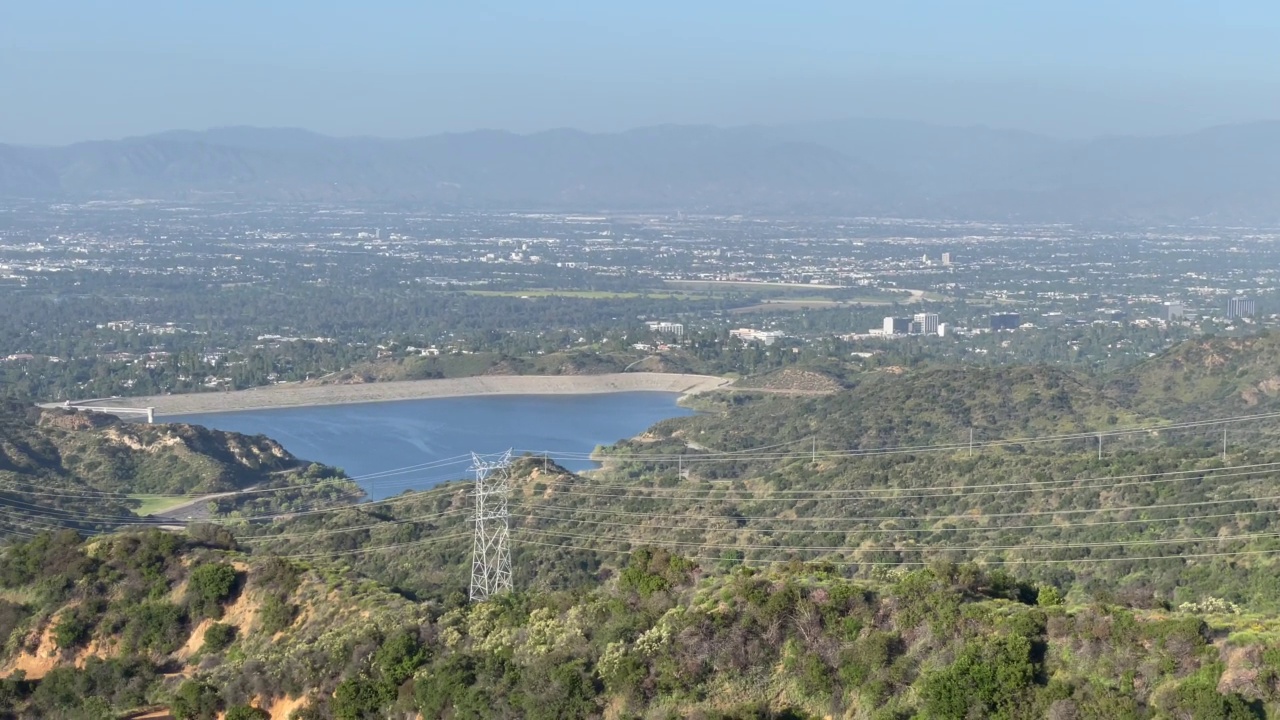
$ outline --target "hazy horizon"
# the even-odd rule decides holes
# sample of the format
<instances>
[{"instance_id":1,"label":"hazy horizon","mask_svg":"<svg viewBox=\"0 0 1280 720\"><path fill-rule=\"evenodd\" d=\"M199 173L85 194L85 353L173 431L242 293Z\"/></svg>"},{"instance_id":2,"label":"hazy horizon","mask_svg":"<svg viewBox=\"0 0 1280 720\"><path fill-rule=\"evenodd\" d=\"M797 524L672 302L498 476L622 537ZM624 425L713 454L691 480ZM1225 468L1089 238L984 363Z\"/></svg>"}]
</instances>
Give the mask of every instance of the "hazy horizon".
<instances>
[{"instance_id":1,"label":"hazy horizon","mask_svg":"<svg viewBox=\"0 0 1280 720\"><path fill-rule=\"evenodd\" d=\"M1280 80L1274 78L1271 40L1280 29L1280 10L1262 2L1243 2L1226 9L1140 0L1118 7L1102 2L1034 4L995 1L974 7L927 0L905 14L898 7L817 1L785 12L765 3L651 4L617 7L565 1L527 7L510 2L435 8L391 1L368 8L333 2L280 2L269 8L239 0L200 7L178 7L152 0L119 5L80 1L57 6L29 3L9 8L0 33L0 67L7 68L7 112L0 117L0 143L46 146L150 134L173 129L241 126L306 128L325 135L399 138L489 128L524 133L565 127L606 133L654 125L769 125L867 117L1019 130L1060 137L1179 134L1211 126L1280 118Z\"/></svg>"},{"instance_id":2,"label":"hazy horizon","mask_svg":"<svg viewBox=\"0 0 1280 720\"><path fill-rule=\"evenodd\" d=\"M747 128L776 128L864 122L962 129L984 129L999 132L1022 133L1060 140L1087 140L1128 137L1168 137L1190 134L1222 127L1260 125L1280 123L1280 117L1208 124L1177 131L1142 133L1121 132L1071 136L982 123L952 123L895 117L859 116L846 116L790 122L734 124L663 122L610 129L598 130L569 126L556 126L524 130L495 127L484 127L391 135L367 133L332 133L305 126L237 124L162 128L147 132L107 137L89 137L54 143L30 143L12 142L0 137L0 145L34 148L53 148L92 142L112 142L177 133L212 133L231 130L249 130L265 132L298 132L339 140L347 139L406 140L442 135L492 132L526 136L560 132L579 133L590 135L614 135L654 128L696 128L700 127L728 130Z\"/></svg>"}]
</instances>

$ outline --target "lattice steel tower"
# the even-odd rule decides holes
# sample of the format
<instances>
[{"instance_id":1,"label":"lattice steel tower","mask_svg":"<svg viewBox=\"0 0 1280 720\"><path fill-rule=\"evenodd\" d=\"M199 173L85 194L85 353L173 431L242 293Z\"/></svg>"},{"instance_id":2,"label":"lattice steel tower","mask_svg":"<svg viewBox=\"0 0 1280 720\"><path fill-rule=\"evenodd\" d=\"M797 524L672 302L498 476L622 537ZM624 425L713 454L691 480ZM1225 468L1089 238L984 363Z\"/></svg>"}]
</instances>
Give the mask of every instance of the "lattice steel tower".
<instances>
[{"instance_id":1,"label":"lattice steel tower","mask_svg":"<svg viewBox=\"0 0 1280 720\"><path fill-rule=\"evenodd\" d=\"M470 597L473 601L486 599L496 594L513 589L509 543L509 517L508 506L511 451L508 450L493 461L472 452L473 463L472 469L475 474L475 524Z\"/></svg>"}]
</instances>

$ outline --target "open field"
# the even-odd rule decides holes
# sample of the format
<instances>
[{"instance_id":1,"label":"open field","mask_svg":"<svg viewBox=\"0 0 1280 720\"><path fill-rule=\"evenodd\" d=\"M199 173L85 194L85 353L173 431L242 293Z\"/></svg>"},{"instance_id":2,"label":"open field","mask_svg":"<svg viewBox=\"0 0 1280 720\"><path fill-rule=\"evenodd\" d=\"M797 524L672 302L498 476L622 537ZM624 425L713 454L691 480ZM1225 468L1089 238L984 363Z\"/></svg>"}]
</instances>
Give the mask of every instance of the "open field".
<instances>
[{"instance_id":1,"label":"open field","mask_svg":"<svg viewBox=\"0 0 1280 720\"><path fill-rule=\"evenodd\" d=\"M130 498L141 501L142 505L134 511L139 515L164 514L174 509L192 503L192 498L175 497L144 494L130 494Z\"/></svg>"},{"instance_id":2,"label":"open field","mask_svg":"<svg viewBox=\"0 0 1280 720\"><path fill-rule=\"evenodd\" d=\"M800 299L771 300L756 304L734 308L727 311L731 314L740 314L770 312L790 312L814 309L827 309L843 307L853 307L861 305L892 305L892 301L879 298L874 299L835 300L806 298Z\"/></svg>"},{"instance_id":3,"label":"open field","mask_svg":"<svg viewBox=\"0 0 1280 720\"><path fill-rule=\"evenodd\" d=\"M434 398L488 395L564 395L646 391L694 394L725 386L730 380L713 376L666 373L619 373L615 374L539 376L525 375L469 377L433 380L400 381L343 385L305 386L297 384L278 385L231 392L213 392L112 399L112 405L123 407L154 407L156 417L290 407L302 407Z\"/></svg>"},{"instance_id":4,"label":"open field","mask_svg":"<svg viewBox=\"0 0 1280 720\"><path fill-rule=\"evenodd\" d=\"M464 291L467 295L498 297L526 297L531 298L558 297L588 299L672 299L681 300L698 299L699 296L681 292L671 292L655 291L649 292L570 290L542 289L519 289L517 290L470 290Z\"/></svg>"},{"instance_id":5,"label":"open field","mask_svg":"<svg viewBox=\"0 0 1280 720\"><path fill-rule=\"evenodd\" d=\"M811 292L815 290L835 290L846 289L838 285L740 281L682 280L668 280L664 283L671 287L692 291L759 290L782 292Z\"/></svg>"}]
</instances>

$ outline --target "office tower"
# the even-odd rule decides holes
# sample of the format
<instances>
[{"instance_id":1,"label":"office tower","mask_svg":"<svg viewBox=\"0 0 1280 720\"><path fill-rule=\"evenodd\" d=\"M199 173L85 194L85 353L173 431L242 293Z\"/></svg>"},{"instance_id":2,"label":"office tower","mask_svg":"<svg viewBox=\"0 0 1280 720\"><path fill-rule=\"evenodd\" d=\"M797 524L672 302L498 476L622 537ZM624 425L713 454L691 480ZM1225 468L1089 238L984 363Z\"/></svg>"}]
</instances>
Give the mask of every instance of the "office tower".
<instances>
[{"instance_id":1,"label":"office tower","mask_svg":"<svg viewBox=\"0 0 1280 720\"><path fill-rule=\"evenodd\" d=\"M1254 299L1241 296L1236 296L1228 299L1227 313L1226 317L1229 320L1240 318L1253 317L1256 312L1256 304Z\"/></svg>"},{"instance_id":2,"label":"office tower","mask_svg":"<svg viewBox=\"0 0 1280 720\"><path fill-rule=\"evenodd\" d=\"M920 332L924 334L932 335L937 333L939 322L939 315L934 313L920 313L913 316L913 321L919 324L921 328Z\"/></svg>"},{"instance_id":3,"label":"office tower","mask_svg":"<svg viewBox=\"0 0 1280 720\"><path fill-rule=\"evenodd\" d=\"M883 325L883 333L886 335L896 335L907 334L909 331L910 319L903 318L885 317Z\"/></svg>"},{"instance_id":4,"label":"office tower","mask_svg":"<svg viewBox=\"0 0 1280 720\"><path fill-rule=\"evenodd\" d=\"M1017 313L994 313L989 316L989 326L991 331L1012 330L1016 330L1021 324L1020 315Z\"/></svg>"}]
</instances>

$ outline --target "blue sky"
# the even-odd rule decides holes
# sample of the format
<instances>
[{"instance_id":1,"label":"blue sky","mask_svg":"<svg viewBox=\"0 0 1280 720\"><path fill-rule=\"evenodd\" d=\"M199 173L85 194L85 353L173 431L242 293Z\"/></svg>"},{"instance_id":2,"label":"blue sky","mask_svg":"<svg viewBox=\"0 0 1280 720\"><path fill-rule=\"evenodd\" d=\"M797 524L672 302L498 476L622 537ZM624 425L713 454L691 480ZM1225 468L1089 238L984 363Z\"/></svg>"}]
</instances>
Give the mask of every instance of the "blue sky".
<instances>
[{"instance_id":1,"label":"blue sky","mask_svg":"<svg viewBox=\"0 0 1280 720\"><path fill-rule=\"evenodd\" d=\"M366 134L400 137L484 127L526 131L567 126L602 132L658 123L746 124L806 121L856 116L898 117L949 124L982 124L1066 135L1179 132L1219 123L1280 118L1280 3L1095 0L810 2L689 0L636 2L545 0L518 2L264 0L178 1L3 0L0 6L0 142L59 143L184 128L242 124L303 127L335 135Z\"/></svg>"}]
</instances>

